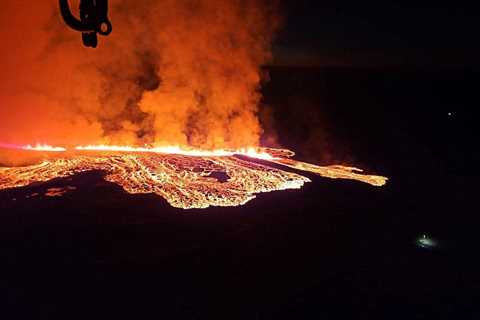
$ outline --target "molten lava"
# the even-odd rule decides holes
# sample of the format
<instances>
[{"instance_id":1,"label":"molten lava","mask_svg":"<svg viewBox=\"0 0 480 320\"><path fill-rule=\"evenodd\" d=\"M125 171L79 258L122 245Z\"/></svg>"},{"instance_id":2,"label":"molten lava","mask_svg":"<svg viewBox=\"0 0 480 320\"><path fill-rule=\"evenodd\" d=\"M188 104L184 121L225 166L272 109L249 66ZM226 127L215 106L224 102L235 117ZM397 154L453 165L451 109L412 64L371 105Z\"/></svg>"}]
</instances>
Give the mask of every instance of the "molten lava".
<instances>
[{"instance_id":1,"label":"molten lava","mask_svg":"<svg viewBox=\"0 0 480 320\"><path fill-rule=\"evenodd\" d=\"M19 167L0 168L0 189L16 188L61 177L67 177L80 172L99 170L106 172L105 180L121 185L128 193L154 193L166 199L172 206L185 209L196 208L206 208L210 206L235 206L242 205L254 198L257 193L289 189L298 189L311 180L306 177L274 167L273 163L316 174L324 177L357 180L376 186L383 186L388 178L378 176L361 174L362 170L350 167L338 166L322 167L290 159L295 154L289 150L279 149L255 148L239 150L217 150L211 151L183 149L179 147L141 148L100 145L96 146L76 147L74 152L69 152L34 165ZM67 149L56 147L38 146L23 148L28 150L60 152ZM254 160L259 158L263 163Z\"/></svg>"}]
</instances>

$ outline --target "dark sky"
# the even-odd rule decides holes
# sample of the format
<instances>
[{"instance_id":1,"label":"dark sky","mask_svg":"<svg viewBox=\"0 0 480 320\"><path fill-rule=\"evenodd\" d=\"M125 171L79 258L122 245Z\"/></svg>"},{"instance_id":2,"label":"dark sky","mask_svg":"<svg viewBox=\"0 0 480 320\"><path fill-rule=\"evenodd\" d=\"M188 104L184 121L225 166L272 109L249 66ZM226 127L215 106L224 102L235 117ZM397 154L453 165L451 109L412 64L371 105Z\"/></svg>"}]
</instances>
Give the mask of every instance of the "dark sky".
<instances>
[{"instance_id":1,"label":"dark sky","mask_svg":"<svg viewBox=\"0 0 480 320\"><path fill-rule=\"evenodd\" d=\"M471 2L461 1L450 1L448 5L438 2L436 6L420 5L408 5L403 1L385 0L381 2L365 1L337 1L283 0L283 13L285 17L285 24L275 44L275 56L277 64L326 65L380 66L401 65L426 66L479 66L480 52L479 35L480 25L480 12Z\"/></svg>"}]
</instances>

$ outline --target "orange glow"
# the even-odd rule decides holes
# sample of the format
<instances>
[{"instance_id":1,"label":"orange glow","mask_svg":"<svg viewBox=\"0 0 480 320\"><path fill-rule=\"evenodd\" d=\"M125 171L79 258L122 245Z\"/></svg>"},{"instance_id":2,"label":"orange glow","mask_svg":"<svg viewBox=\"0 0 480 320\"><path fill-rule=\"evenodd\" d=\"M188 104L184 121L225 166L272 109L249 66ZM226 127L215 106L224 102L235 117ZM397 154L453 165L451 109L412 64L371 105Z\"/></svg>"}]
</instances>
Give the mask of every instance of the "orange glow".
<instances>
[{"instance_id":1,"label":"orange glow","mask_svg":"<svg viewBox=\"0 0 480 320\"><path fill-rule=\"evenodd\" d=\"M257 145L263 130L258 116L262 82L269 78L261 67L272 61L271 40L280 23L275 4L270 1L245 0L147 1L117 0L109 7L115 30L95 51L83 48L78 34L67 27L61 18L57 1L32 1L2 0L0 15L0 35L4 50L0 50L0 140L9 143L21 141L35 141L39 137L50 143L80 145L99 142L112 145L181 145L204 149L232 149ZM78 16L79 1L70 0L73 13Z\"/></svg>"}]
</instances>

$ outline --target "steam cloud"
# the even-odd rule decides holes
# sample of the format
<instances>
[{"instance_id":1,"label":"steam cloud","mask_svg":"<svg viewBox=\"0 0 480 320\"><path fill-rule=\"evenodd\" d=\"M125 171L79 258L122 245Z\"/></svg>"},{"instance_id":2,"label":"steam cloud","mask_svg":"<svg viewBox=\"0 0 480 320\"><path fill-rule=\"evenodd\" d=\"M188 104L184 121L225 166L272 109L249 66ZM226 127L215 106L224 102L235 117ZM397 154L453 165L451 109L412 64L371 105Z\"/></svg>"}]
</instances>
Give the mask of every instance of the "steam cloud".
<instances>
[{"instance_id":1,"label":"steam cloud","mask_svg":"<svg viewBox=\"0 0 480 320\"><path fill-rule=\"evenodd\" d=\"M0 57L0 141L7 143L44 143L67 145L99 143L122 144L184 145L205 148L256 146L262 131L257 116L262 74L260 66L270 60L270 44L278 23L271 1L239 0L111 0L110 16L115 30L108 38L100 38L99 48L95 50L83 48L79 34L64 25L59 13L56 0L40 1L4 0L0 12L0 36L3 42ZM72 8L78 8L78 0L69 2Z\"/></svg>"}]
</instances>

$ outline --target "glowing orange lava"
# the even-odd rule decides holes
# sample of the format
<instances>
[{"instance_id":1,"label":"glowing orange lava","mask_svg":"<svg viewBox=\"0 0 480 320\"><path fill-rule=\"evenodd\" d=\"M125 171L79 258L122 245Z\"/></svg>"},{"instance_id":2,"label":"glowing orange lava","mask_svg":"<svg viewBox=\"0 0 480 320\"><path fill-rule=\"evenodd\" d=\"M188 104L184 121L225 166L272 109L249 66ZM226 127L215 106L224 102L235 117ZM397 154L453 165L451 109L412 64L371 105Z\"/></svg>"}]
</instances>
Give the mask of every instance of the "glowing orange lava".
<instances>
[{"instance_id":1,"label":"glowing orange lava","mask_svg":"<svg viewBox=\"0 0 480 320\"><path fill-rule=\"evenodd\" d=\"M364 175L360 169L342 166L330 166L324 167L290 159L295 153L285 149L251 148L235 150L215 150L211 151L181 148L176 146L151 148L146 147L98 146L78 146L75 150L44 161L38 164L22 167L0 168L0 189L15 188L60 177L67 177L80 172L99 170L106 172L105 180L121 185L128 193L154 193L166 199L172 206L185 209L196 208L206 208L210 206L236 206L244 204L254 198L257 193L289 189L298 189L311 180L296 173L289 172L277 166L288 167L330 178L356 180L376 186L383 186L388 178L372 175ZM65 148L46 146L22 148L33 151L50 151L54 152L69 151ZM262 163L254 160L259 158Z\"/></svg>"}]
</instances>

